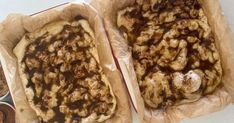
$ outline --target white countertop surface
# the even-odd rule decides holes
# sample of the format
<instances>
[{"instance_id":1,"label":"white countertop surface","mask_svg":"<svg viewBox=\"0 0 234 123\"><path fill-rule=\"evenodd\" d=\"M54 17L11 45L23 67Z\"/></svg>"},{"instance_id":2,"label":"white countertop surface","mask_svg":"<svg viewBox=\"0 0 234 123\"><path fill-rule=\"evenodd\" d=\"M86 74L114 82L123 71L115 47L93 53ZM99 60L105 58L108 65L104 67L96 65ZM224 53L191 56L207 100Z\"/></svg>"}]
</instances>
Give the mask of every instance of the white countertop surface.
<instances>
[{"instance_id":1,"label":"white countertop surface","mask_svg":"<svg viewBox=\"0 0 234 123\"><path fill-rule=\"evenodd\" d=\"M9 13L18 13L29 14L29 15L56 5L67 2L74 1L72 0L0 0L0 21L4 20ZM230 105L223 110L219 112L214 113L209 115L200 117L193 119L186 119L181 122L184 123L224 123L222 122L229 123L234 123L234 106ZM222 8L223 6L224 13L227 17L231 27L233 31L234 29L234 0L221 0ZM135 119L134 122L135 123L136 123Z\"/></svg>"}]
</instances>

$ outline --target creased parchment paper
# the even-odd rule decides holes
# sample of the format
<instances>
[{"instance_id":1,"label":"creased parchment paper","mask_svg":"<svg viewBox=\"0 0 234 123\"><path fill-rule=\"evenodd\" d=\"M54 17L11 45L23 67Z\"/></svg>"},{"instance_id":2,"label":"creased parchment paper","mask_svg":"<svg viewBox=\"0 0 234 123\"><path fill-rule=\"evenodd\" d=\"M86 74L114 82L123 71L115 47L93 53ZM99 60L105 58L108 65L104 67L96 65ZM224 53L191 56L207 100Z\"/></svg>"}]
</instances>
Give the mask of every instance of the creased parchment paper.
<instances>
[{"instance_id":1,"label":"creased parchment paper","mask_svg":"<svg viewBox=\"0 0 234 123\"><path fill-rule=\"evenodd\" d=\"M83 2L81 3L70 3L64 6L63 6L61 10L57 10L53 9L35 16L29 16L18 14L13 14L9 15L5 21L0 24L0 58L3 65L4 70L10 89L11 93L13 97L16 108L17 117L16 119L17 123L37 123L38 120L34 111L30 107L27 101L26 97L19 75L17 68L17 61L14 55L12 50L21 39L26 32L32 32L39 28L43 27L44 25L57 20L69 20L73 18L78 15L80 15L87 19L95 33L96 42L99 55L100 63L104 70L104 72L107 76L112 87L117 100L117 109L114 115L104 123L131 123L131 117L130 106L128 100L127 93L124 84L122 80L121 75L116 66L111 52L110 45L103 26L103 22L96 12L96 10L89 5Z\"/></svg>"},{"instance_id":2,"label":"creased parchment paper","mask_svg":"<svg viewBox=\"0 0 234 123\"><path fill-rule=\"evenodd\" d=\"M223 70L224 70L222 79L223 87L216 90L213 94L206 96L195 102L181 105L177 106L172 106L164 110L157 110L149 109L144 106L143 100L139 91L138 85L135 72L133 66L132 60L131 53L128 49L125 39L122 37L120 32L117 27L116 20L117 22L117 12L122 9L133 4L134 4L135 0L93 0L91 4L96 8L104 19L104 23L107 31L108 36L114 51L114 55L116 56L121 68L127 70L122 71L126 82L130 83L133 89L131 93L135 95L135 107L137 107L138 117L140 122L151 123L177 123L186 118L192 118L204 115L221 110L222 109L229 104L234 101L234 51L234 37L230 29L227 21L222 12L220 5L219 0L199 0L208 18L209 23L215 35L216 41L216 46L217 46L221 56Z\"/></svg>"}]
</instances>

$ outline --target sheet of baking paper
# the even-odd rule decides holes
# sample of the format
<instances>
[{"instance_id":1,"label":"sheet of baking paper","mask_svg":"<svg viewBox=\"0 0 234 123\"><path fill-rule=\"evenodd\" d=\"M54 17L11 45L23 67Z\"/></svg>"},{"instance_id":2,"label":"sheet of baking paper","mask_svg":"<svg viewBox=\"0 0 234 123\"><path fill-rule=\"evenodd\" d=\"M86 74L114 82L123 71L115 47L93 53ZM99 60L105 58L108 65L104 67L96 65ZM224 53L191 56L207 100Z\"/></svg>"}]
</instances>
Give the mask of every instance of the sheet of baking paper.
<instances>
[{"instance_id":1,"label":"sheet of baking paper","mask_svg":"<svg viewBox=\"0 0 234 123\"><path fill-rule=\"evenodd\" d=\"M214 112L221 110L226 106L232 102L234 102L234 52L234 37L230 29L227 21L222 12L220 5L219 0L200 0L208 19L216 39L216 44L220 52L224 73L222 81L224 86L216 90L213 94L203 97L199 101L191 103L175 106L170 107L165 110L156 110L145 108L142 97L141 97L137 83L136 75L133 67L131 53L129 50L125 40L121 35L116 25L117 13L119 10L131 5L134 4L135 0L97 0L93 0L91 4L98 10L100 14L104 19L104 21L108 36L114 51L114 53L117 58L117 60L120 64L120 67L125 71L122 71L126 82L132 86L127 88L133 88L133 92L129 89L130 93L134 94L136 98L136 104L138 116L140 122L151 123L177 123L185 118L191 118L196 117ZM131 98L134 99L134 97Z\"/></svg>"},{"instance_id":2,"label":"sheet of baking paper","mask_svg":"<svg viewBox=\"0 0 234 123\"><path fill-rule=\"evenodd\" d=\"M99 55L100 62L103 69L109 80L117 100L117 109L114 115L104 123L132 123L130 105L128 101L127 92L120 73L115 64L111 51L106 32L103 26L103 22L96 12L96 10L86 3L82 2L80 3L76 2L74 3L70 3L64 6L58 10L55 9L44 12L33 16L29 16L17 14L12 14L7 17L5 21L0 24L0 59L3 65L4 70L10 89L12 95L15 103L17 116L16 123L38 123L37 117L34 111L30 107L27 101L26 97L19 75L17 68L17 61L14 55L12 50L21 39L26 32L32 32L44 26L44 25L57 20L70 20L79 14L88 20L95 33L96 42Z\"/></svg>"}]
</instances>

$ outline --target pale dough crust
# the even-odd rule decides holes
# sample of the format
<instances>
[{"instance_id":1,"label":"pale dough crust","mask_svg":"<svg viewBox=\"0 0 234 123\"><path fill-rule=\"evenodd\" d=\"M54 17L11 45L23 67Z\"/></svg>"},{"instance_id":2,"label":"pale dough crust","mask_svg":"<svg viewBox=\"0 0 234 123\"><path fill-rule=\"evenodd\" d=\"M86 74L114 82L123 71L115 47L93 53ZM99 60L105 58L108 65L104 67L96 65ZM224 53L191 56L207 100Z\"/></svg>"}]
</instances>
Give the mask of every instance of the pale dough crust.
<instances>
[{"instance_id":1,"label":"pale dough crust","mask_svg":"<svg viewBox=\"0 0 234 123\"><path fill-rule=\"evenodd\" d=\"M66 25L70 25L72 24L66 21L57 21L59 22L54 22L45 26L42 28L34 32L28 34L24 36L14 49L13 51L16 56L17 56L18 62L18 66L19 72L23 86L25 90L26 95L29 103L31 107L36 113L38 116L40 113L40 112L33 102L33 98L35 94L32 89L33 88L28 88L26 87L28 83L27 76L24 71L25 67L25 64L22 64L21 61L23 60L27 46L33 42L31 41L35 41L36 38L39 37L48 32L49 33L55 35L61 32L65 24ZM91 114L91 115L85 118L82 118L82 123L98 122L102 122L111 117L111 115L107 116L103 115L101 115L99 119L96 119L96 117L98 117L93 114ZM112 99L114 106L109 110L113 113L111 113L112 115L115 111L117 103L111 86L107 78L102 71L101 74L102 79L105 83L105 84L109 86L111 95L113 96L113 101ZM83 19L81 20L79 20L79 22L85 31L86 32L93 38L93 42L95 38L94 36L94 33L90 27L88 21L87 21ZM99 63L99 61L96 44L95 43L95 47L89 49L91 53L95 58L98 63Z\"/></svg>"}]
</instances>

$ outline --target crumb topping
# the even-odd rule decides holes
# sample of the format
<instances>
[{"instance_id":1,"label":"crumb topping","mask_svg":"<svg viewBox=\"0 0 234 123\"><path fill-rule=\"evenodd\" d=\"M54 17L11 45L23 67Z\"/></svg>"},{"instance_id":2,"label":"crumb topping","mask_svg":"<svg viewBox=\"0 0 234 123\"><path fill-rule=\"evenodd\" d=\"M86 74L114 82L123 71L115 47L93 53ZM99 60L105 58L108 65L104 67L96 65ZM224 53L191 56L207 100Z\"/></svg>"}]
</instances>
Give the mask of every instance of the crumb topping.
<instances>
[{"instance_id":1,"label":"crumb topping","mask_svg":"<svg viewBox=\"0 0 234 123\"><path fill-rule=\"evenodd\" d=\"M36 106L39 117L42 122L57 123L77 123L82 122L82 118L95 117L95 120L101 122L109 118L114 113L113 111L116 105L113 100L115 100L114 96L110 87L105 81L107 81L99 63L92 53L93 48L96 48L92 36L84 30L81 24L82 18L64 26L62 30L59 34L55 35L47 33L35 39L29 39L33 41L28 45L22 62L25 66L24 70L27 76L28 81L27 88L31 88L34 92L33 103Z\"/></svg>"},{"instance_id":2,"label":"crumb topping","mask_svg":"<svg viewBox=\"0 0 234 123\"><path fill-rule=\"evenodd\" d=\"M191 102L197 100L202 96L213 92L221 82L222 71L219 54L215 45L215 40L210 27L208 21L200 4L197 0L139 0L132 6L126 8L118 12L117 24L123 35L129 45L132 52L134 66L139 84L142 96L147 106L153 108L161 108L173 105L183 100L186 100Z\"/></svg>"}]
</instances>

